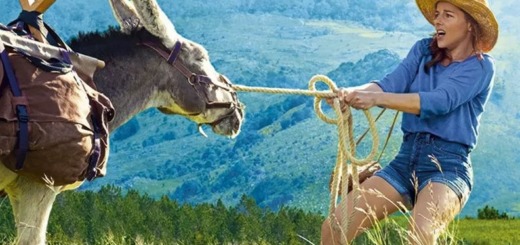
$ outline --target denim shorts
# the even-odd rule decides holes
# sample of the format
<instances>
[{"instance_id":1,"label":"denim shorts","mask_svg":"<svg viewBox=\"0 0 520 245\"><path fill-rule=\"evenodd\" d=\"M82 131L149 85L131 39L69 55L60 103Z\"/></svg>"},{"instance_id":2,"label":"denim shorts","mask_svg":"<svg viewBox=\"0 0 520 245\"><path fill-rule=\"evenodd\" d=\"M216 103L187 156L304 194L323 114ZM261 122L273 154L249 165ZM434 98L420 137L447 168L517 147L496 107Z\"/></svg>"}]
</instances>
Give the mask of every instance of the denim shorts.
<instances>
[{"instance_id":1,"label":"denim shorts","mask_svg":"<svg viewBox=\"0 0 520 245\"><path fill-rule=\"evenodd\" d=\"M447 141L428 133L406 133L403 137L403 142L397 155L390 163L390 164L374 174L384 179L398 191L403 197L407 206L413 207L418 193L431 182L435 182L444 184L454 191L459 198L461 207L462 208L466 202L472 189L473 181L473 170L469 154L470 152L469 147L463 144Z\"/></svg>"}]
</instances>

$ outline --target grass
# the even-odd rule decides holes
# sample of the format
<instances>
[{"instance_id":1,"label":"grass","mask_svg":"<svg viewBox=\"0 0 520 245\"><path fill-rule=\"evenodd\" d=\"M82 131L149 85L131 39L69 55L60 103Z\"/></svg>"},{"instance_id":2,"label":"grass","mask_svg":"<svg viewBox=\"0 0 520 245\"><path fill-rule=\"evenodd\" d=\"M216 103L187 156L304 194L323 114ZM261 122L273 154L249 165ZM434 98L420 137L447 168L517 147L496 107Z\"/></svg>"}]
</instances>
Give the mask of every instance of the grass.
<instances>
[{"instance_id":1,"label":"grass","mask_svg":"<svg viewBox=\"0 0 520 245\"><path fill-rule=\"evenodd\" d=\"M439 245L453 244L456 245L507 245L520 244L520 220L488 220L466 219L460 219L453 222L447 232L439 241ZM368 232L356 239L355 244L390 244L388 245L406 244L403 238L406 235L407 219L401 216L395 216L382 222L378 228ZM116 245L131 244L158 244L153 241L145 241L139 237L134 239L127 237L116 238L113 234L109 233L100 239L100 244L112 244ZM51 244L60 244L58 241Z\"/></svg>"},{"instance_id":2,"label":"grass","mask_svg":"<svg viewBox=\"0 0 520 245\"><path fill-rule=\"evenodd\" d=\"M487 220L469 219L465 218L463 219L458 219L452 222L446 232L438 241L440 245L452 244L457 245L507 245L520 244L520 220L515 219L511 220ZM355 240L354 244L406 244L403 239L406 235L407 225L407 218L402 215L395 215L390 218L381 222L373 229L366 232Z\"/></svg>"},{"instance_id":3,"label":"grass","mask_svg":"<svg viewBox=\"0 0 520 245\"><path fill-rule=\"evenodd\" d=\"M487 244L493 245L512 244L520 244L520 220L516 219L510 220L488 220L466 219L460 219L457 225L458 237L468 242L468 244L482 245Z\"/></svg>"}]
</instances>

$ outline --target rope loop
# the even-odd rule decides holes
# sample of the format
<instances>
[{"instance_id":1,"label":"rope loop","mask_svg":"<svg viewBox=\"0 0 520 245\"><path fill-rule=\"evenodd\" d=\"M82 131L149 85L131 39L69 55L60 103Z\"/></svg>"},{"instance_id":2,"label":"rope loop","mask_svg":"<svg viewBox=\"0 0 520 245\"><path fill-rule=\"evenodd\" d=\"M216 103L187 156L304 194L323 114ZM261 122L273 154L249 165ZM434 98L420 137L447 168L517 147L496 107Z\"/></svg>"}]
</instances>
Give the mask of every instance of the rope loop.
<instances>
[{"instance_id":1,"label":"rope loop","mask_svg":"<svg viewBox=\"0 0 520 245\"><path fill-rule=\"evenodd\" d=\"M336 108L339 108L339 103L338 94L339 90L337 86L331 79L326 76L322 75L315 75L310 79L309 84L309 91L317 91L316 84L319 82L325 83L329 87L329 91L331 91L335 95L334 100L334 108L337 113ZM323 121L329 124L338 124L338 119L331 118L325 115L322 110L321 103L324 97L315 96L314 101L314 110L319 118ZM338 103L338 107L335 106L336 102Z\"/></svg>"},{"instance_id":2,"label":"rope loop","mask_svg":"<svg viewBox=\"0 0 520 245\"><path fill-rule=\"evenodd\" d=\"M371 152L364 158L356 158L355 155L356 143L353 134L353 126L351 108L347 106L345 111L341 111L341 104L338 97L339 90L336 84L329 78L323 75L314 75L309 82L309 90L316 91L316 84L319 82L324 82L335 95L334 100L333 107L336 115L336 119L325 116L321 107L321 101L326 97L315 96L314 101L314 109L318 117L328 124L336 124L338 127L339 142L341 153L346 156L346 160L351 162L353 165L360 166L366 165L372 161L377 153L379 142L379 138L375 124L375 120L369 110L363 110L364 114L368 121L373 144ZM348 147L344 143L345 138L349 143ZM349 147L351 150L347 150Z\"/></svg>"}]
</instances>

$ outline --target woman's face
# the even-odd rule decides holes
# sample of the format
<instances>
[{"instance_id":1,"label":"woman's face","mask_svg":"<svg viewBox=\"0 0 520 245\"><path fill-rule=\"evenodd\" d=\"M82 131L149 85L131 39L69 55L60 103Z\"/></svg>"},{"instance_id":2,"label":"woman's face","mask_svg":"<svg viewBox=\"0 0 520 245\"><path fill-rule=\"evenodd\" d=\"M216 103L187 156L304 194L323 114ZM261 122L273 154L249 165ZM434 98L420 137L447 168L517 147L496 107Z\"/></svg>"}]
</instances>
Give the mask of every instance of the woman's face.
<instances>
[{"instance_id":1,"label":"woman's face","mask_svg":"<svg viewBox=\"0 0 520 245\"><path fill-rule=\"evenodd\" d=\"M449 51L451 51L458 47L462 45L471 45L471 25L467 20L463 11L457 7L449 3L445 2L438 2L436 7L435 18L434 22L436 30L436 35L438 43L439 48L445 48Z\"/></svg>"}]
</instances>

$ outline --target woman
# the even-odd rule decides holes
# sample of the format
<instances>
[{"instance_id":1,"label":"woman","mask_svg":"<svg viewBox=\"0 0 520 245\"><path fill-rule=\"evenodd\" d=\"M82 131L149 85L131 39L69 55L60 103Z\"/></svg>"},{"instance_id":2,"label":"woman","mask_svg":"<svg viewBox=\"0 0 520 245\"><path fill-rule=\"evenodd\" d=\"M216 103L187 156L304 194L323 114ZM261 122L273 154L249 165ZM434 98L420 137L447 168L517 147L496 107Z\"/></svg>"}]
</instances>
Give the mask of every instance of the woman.
<instances>
[{"instance_id":1,"label":"woman","mask_svg":"<svg viewBox=\"0 0 520 245\"><path fill-rule=\"evenodd\" d=\"M325 221L322 227L322 244L343 244L351 241L363 231L385 216L398 211L400 202L412 210L409 241L413 244L435 244L436 240L445 228L462 209L472 189L473 172L469 153L476 147L480 118L492 89L494 77L494 61L490 56L484 53L492 50L498 38L498 23L485 0L417 0L417 5L427 20L434 26L436 31L433 37L417 41L407 56L395 70L380 81L374 81L361 86L342 89L339 96L343 106L349 105L357 109L368 109L374 106L386 107L404 112L402 120L403 141L398 154L386 167L361 184L361 198L355 202L351 193L346 200L339 203L332 218ZM347 225L341 223L343 215L352 215ZM365 213L372 212L371 216Z\"/></svg>"}]
</instances>

